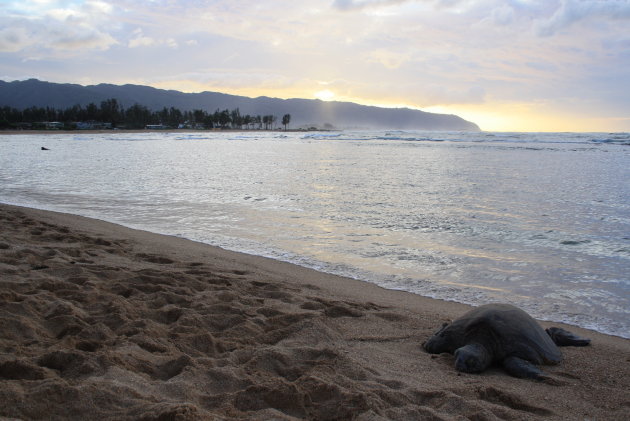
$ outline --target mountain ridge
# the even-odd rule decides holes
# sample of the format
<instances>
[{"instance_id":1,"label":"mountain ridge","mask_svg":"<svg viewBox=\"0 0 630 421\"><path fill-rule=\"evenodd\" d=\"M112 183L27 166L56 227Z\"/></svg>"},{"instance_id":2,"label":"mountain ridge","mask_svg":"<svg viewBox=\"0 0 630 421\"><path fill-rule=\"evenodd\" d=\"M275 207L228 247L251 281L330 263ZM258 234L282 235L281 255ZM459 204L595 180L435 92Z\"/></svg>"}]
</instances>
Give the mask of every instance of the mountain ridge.
<instances>
[{"instance_id":1,"label":"mountain ridge","mask_svg":"<svg viewBox=\"0 0 630 421\"><path fill-rule=\"evenodd\" d=\"M103 83L96 85L63 84L30 79L24 81L0 82L0 106L7 106L22 109L34 106L38 107L67 108L77 105L85 106L91 103L98 104L102 101L115 98L125 109L137 103L153 110L174 107L183 110L203 109L211 113L217 109L232 109L239 108L241 114L260 115L278 115L291 114L291 127L318 127L331 126L337 128L441 130L464 131L480 131L479 126L456 115L431 113L407 108L386 108L346 102L296 98L284 99L262 96L254 98L217 92L207 91L196 93L186 93L174 90L165 90L143 85L126 84L120 85Z\"/></svg>"}]
</instances>

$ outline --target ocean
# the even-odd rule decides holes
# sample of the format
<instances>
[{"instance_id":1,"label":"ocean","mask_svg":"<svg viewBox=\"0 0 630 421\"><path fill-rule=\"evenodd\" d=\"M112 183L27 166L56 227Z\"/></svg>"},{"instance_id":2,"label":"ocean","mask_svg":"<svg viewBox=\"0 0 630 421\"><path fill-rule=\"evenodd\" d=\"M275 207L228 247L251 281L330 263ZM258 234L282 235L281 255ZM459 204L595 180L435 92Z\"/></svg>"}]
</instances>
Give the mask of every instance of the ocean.
<instances>
[{"instance_id":1,"label":"ocean","mask_svg":"<svg viewBox=\"0 0 630 421\"><path fill-rule=\"evenodd\" d=\"M565 322L630 339L630 133L491 133L383 131L303 132L169 132L117 133L102 133L0 135L0 202L83 215L149 231L183 237L232 250L269 257L434 298L479 305L490 302L509 302L540 319Z\"/></svg>"}]
</instances>

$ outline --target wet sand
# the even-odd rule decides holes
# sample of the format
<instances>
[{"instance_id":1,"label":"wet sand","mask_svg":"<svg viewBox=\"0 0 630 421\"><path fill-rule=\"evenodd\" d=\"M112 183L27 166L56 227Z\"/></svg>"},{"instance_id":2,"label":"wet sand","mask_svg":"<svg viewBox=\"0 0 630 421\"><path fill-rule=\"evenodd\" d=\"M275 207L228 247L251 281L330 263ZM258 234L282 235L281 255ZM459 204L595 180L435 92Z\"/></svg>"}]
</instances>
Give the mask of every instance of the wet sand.
<instances>
[{"instance_id":1,"label":"wet sand","mask_svg":"<svg viewBox=\"0 0 630 421\"><path fill-rule=\"evenodd\" d=\"M438 420L463 419L486 420L583 420L630 420L630 341L574 327L564 327L592 339L591 347L562 349L564 362L543 369L555 380L549 383L513 378L497 367L477 375L455 372L452 355L428 355L420 345L437 327L467 311L466 306L383 289L371 284L326 274L273 260L232 252L183 239L144 232L78 216L0 205L0 419L245 420Z\"/></svg>"}]
</instances>

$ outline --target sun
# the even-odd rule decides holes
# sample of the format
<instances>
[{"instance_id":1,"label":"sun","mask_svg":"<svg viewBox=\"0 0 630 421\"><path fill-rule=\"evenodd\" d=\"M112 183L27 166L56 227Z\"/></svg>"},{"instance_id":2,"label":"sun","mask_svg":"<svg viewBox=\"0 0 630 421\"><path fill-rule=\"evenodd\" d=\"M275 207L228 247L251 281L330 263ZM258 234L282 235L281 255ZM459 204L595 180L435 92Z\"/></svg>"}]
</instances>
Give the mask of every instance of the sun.
<instances>
[{"instance_id":1,"label":"sun","mask_svg":"<svg viewBox=\"0 0 630 421\"><path fill-rule=\"evenodd\" d=\"M327 89L316 92L315 92L314 97L323 101L329 101L335 98L335 94L331 91Z\"/></svg>"}]
</instances>

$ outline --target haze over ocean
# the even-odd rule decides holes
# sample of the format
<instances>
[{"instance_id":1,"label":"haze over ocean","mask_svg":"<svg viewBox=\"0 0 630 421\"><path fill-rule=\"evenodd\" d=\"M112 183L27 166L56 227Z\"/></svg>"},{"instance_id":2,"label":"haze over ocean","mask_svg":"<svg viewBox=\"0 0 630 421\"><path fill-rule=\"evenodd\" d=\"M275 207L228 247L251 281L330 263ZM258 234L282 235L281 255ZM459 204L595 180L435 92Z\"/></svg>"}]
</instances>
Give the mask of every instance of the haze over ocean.
<instances>
[{"instance_id":1,"label":"haze over ocean","mask_svg":"<svg viewBox=\"0 0 630 421\"><path fill-rule=\"evenodd\" d=\"M630 338L630 171L630 134L581 133L482 133L376 132L345 131L319 133L238 132L224 133L140 133L25 135L0 135L0 200L4 202L89 216L155 232L176 235L239 251L262 255L423 295L479 305L495 301L512 302L540 318L570 323Z\"/></svg>"}]
</instances>

